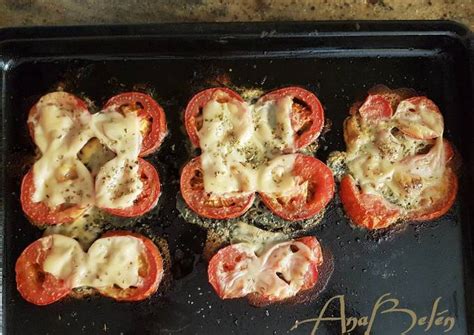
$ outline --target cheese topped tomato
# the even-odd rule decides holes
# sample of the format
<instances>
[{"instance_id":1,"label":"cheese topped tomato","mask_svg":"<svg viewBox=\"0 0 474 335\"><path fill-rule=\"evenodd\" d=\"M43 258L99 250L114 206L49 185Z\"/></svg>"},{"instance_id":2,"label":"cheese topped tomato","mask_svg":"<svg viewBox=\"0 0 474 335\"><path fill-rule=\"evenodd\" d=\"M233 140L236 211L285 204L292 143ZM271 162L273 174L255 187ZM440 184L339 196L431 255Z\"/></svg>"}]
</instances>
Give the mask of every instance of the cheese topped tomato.
<instances>
[{"instance_id":1,"label":"cheese topped tomato","mask_svg":"<svg viewBox=\"0 0 474 335\"><path fill-rule=\"evenodd\" d=\"M44 237L34 242L24 250L18 259L15 267L17 287L22 296L28 301L38 305L44 305L52 303L69 294L72 289L86 287L96 289L102 294L118 300L142 300L156 291L163 275L163 261L159 251L152 241L139 234L118 231L108 233L94 242L86 253L75 239L60 235L52 235Z\"/></svg>"},{"instance_id":2,"label":"cheese topped tomato","mask_svg":"<svg viewBox=\"0 0 474 335\"><path fill-rule=\"evenodd\" d=\"M393 91L391 93L370 95L354 115L350 116L344 123L344 136L347 148L346 152L333 154L329 160L329 165L339 169L341 179L341 197L346 210L353 221L369 228L384 228L401 219L406 218L417 220L437 217L443 214L452 206L457 190L457 180L451 165L452 149L449 143L443 138L444 126L443 118L437 106L426 97L399 98L394 113L391 112Z\"/></svg>"},{"instance_id":3,"label":"cheese topped tomato","mask_svg":"<svg viewBox=\"0 0 474 335\"><path fill-rule=\"evenodd\" d=\"M320 212L332 197L333 185L329 169L316 159L311 157L304 158L298 151L314 141L320 132L324 121L323 109L315 95L308 91L297 87L290 87L266 93L254 103L244 101L238 94L227 88L212 88L198 93L190 101L185 112L186 129L193 144L201 148L201 155L193 160L184 167L181 177L181 192L186 203L201 216L220 219L238 217L248 210L252 204L255 192L259 192L266 205L277 215L291 221L306 219ZM301 168L301 164L306 164L317 171L311 174Z\"/></svg>"},{"instance_id":4,"label":"cheese topped tomato","mask_svg":"<svg viewBox=\"0 0 474 335\"><path fill-rule=\"evenodd\" d=\"M158 110L147 108L146 102L152 98L136 93L125 94L129 99L111 99L106 108L95 114L90 114L85 103L71 94L63 92L55 92L43 96L30 111L28 121L31 135L42 155L24 179L22 186L22 202L25 213L35 222L42 224L52 224L70 222L79 216L89 207L96 206L108 210L132 212L136 215L142 214L156 204L157 196L147 201L147 206L142 205L143 199L160 192L150 192L149 186L154 189L159 188L158 174L149 172L153 168L138 157L144 154L142 145L146 145L146 153L153 150L161 143L163 135L153 133L166 130L163 117L158 116ZM148 124L154 120L162 126L151 125L151 129L143 129L143 123ZM136 95L141 104L132 101Z\"/></svg>"}]
</instances>

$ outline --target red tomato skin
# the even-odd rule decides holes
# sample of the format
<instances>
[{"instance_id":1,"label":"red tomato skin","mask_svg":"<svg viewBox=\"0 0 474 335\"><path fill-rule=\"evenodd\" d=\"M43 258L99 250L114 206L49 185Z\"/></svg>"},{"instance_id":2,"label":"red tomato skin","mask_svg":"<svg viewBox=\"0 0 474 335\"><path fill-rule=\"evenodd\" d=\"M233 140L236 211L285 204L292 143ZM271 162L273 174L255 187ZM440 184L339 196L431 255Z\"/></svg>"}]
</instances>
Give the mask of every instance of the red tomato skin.
<instances>
[{"instance_id":1,"label":"red tomato skin","mask_svg":"<svg viewBox=\"0 0 474 335\"><path fill-rule=\"evenodd\" d=\"M147 183L144 183L144 189L139 198L142 197L139 202L128 208L100 208L103 210L113 215L123 217L137 217L145 214L155 207L161 194L161 190L160 181L158 173L152 164L141 158L138 158L141 174L146 176Z\"/></svg>"},{"instance_id":2,"label":"red tomato skin","mask_svg":"<svg viewBox=\"0 0 474 335\"><path fill-rule=\"evenodd\" d=\"M291 86L272 91L267 93L259 99L263 101L274 100L287 96L291 96L305 103L309 107L311 116L312 123L309 129L305 131L302 135L295 138L295 146L297 150L304 148L316 140L320 134L324 125L324 110L321 103L315 94L303 88L295 86Z\"/></svg>"},{"instance_id":3,"label":"red tomato skin","mask_svg":"<svg viewBox=\"0 0 474 335\"><path fill-rule=\"evenodd\" d=\"M203 189L197 190L193 190L190 184L196 169L201 169L200 157L195 157L185 165L181 173L180 185L181 195L188 206L197 214L202 217L213 219L227 219L239 217L245 213L253 204L255 197L255 193L247 194L238 199L239 203L233 206L221 207L217 208L208 206L205 204L209 196Z\"/></svg>"},{"instance_id":4,"label":"red tomato skin","mask_svg":"<svg viewBox=\"0 0 474 335\"><path fill-rule=\"evenodd\" d=\"M344 208L348 216L354 224L369 229L377 229L386 228L400 219L400 210L394 206L392 206L381 197L361 193L358 189L353 178L349 175L345 175L342 179L340 185L340 197Z\"/></svg>"},{"instance_id":5,"label":"red tomato skin","mask_svg":"<svg viewBox=\"0 0 474 335\"><path fill-rule=\"evenodd\" d=\"M48 236L35 241L28 246L21 254L17 260L15 267L17 288L20 294L26 301L39 306L49 305L60 300L66 296L71 292L71 287L64 281L59 279L48 273L42 272L38 274L46 255L47 248L51 247L52 237Z\"/></svg>"},{"instance_id":6,"label":"red tomato skin","mask_svg":"<svg viewBox=\"0 0 474 335\"><path fill-rule=\"evenodd\" d=\"M123 236L131 236L141 240L145 246L148 271L148 276L145 278L142 286L125 290L112 288L104 289L97 289L103 295L111 298L117 301L129 302L134 301L140 301L149 297L157 291L164 274L163 259L157 246L148 238L140 234L127 231L122 231L109 231L102 235L102 237Z\"/></svg>"},{"instance_id":7,"label":"red tomato skin","mask_svg":"<svg viewBox=\"0 0 474 335\"><path fill-rule=\"evenodd\" d=\"M304 180L313 181L312 186L314 195L310 204L308 205L306 197L303 198L303 203L298 204L296 209L289 209L282 206L279 201L270 194L261 192L259 195L264 203L273 213L286 220L291 221L296 221L310 218L318 214L323 210L333 197L335 189L335 183L332 171L322 162L313 157L300 154L297 155L293 169L293 175L302 177Z\"/></svg>"},{"instance_id":8,"label":"red tomato skin","mask_svg":"<svg viewBox=\"0 0 474 335\"><path fill-rule=\"evenodd\" d=\"M141 112L142 113L151 119L151 131L143 138L141 150L139 156L144 157L150 155L158 149L163 141L167 133L167 126L165 113L162 107L150 96L146 94L138 92L126 92L117 95L109 99L103 108L106 109L115 105L121 105L139 102L144 108Z\"/></svg>"},{"instance_id":9,"label":"red tomato skin","mask_svg":"<svg viewBox=\"0 0 474 335\"><path fill-rule=\"evenodd\" d=\"M393 110L390 101L386 99L383 95L375 94L368 96L365 101L359 109L359 113L363 119L376 121L391 118L393 114Z\"/></svg>"},{"instance_id":10,"label":"red tomato skin","mask_svg":"<svg viewBox=\"0 0 474 335\"><path fill-rule=\"evenodd\" d=\"M194 95L189 102L185 110L184 115L185 127L188 135L194 147L199 148L200 146L198 131L195 118L199 113L202 108L210 101L214 99L217 99L217 95L222 92L228 96L229 101L234 101L238 103L244 103L243 98L239 94L232 90L228 88L224 87L216 87L203 90Z\"/></svg>"}]
</instances>

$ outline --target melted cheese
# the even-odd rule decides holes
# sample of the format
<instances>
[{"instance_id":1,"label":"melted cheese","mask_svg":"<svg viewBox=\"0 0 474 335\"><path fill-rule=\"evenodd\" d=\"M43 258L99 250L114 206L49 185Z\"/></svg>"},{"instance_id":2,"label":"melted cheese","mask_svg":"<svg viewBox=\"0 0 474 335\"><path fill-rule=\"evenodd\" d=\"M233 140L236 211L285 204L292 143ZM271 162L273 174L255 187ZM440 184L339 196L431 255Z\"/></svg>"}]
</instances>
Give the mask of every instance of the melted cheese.
<instances>
[{"instance_id":1,"label":"melted cheese","mask_svg":"<svg viewBox=\"0 0 474 335\"><path fill-rule=\"evenodd\" d=\"M267 251L262 257L261 261L262 265L261 272L259 279L256 284L257 291L264 294L268 294L279 299L290 297L296 295L301 289L305 281L305 276L314 257L309 247L303 243L295 241L291 241L277 244ZM291 251L294 247L298 248L297 252Z\"/></svg>"},{"instance_id":2,"label":"melted cheese","mask_svg":"<svg viewBox=\"0 0 474 335\"><path fill-rule=\"evenodd\" d=\"M33 202L43 202L53 208L62 204L78 204L83 206L87 206L92 204L94 200L94 191L93 180L88 169L78 160L74 157L66 157L62 159L51 159L51 155L48 153L44 155L34 164L33 171L35 191L32 197Z\"/></svg>"},{"instance_id":3,"label":"melted cheese","mask_svg":"<svg viewBox=\"0 0 474 335\"><path fill-rule=\"evenodd\" d=\"M74 221L70 223L66 223L55 225L48 225L44 231L43 236L47 236L57 234L63 235L77 240L83 249L88 249L93 242L97 239L104 229L103 224L105 223L100 211L93 207L90 207L84 214Z\"/></svg>"},{"instance_id":4,"label":"melted cheese","mask_svg":"<svg viewBox=\"0 0 474 335\"><path fill-rule=\"evenodd\" d=\"M32 197L33 202L43 201L53 208L61 204L67 204L71 203L88 206L93 200L93 181L88 170L76 157L77 152L87 143L88 137L82 135L90 120L90 114L85 110L74 109L75 103L70 95L60 92L43 96L35 107L37 112L31 115L28 122L33 125L33 132L35 141L43 156L36 162L33 168L35 191Z\"/></svg>"},{"instance_id":5,"label":"melted cheese","mask_svg":"<svg viewBox=\"0 0 474 335\"><path fill-rule=\"evenodd\" d=\"M360 187L363 193L381 195L391 202L408 210L416 208L423 199L422 195L427 193L425 191L440 183L445 170L445 151L443 139L443 124L441 115L427 111L423 104L416 113L407 110L412 107L406 106L407 101L400 103L397 111L391 119L375 122L368 122L356 115L350 117L345 124L347 151L343 157L338 156L345 161L347 169ZM401 132L396 128L401 128L412 133L421 134L436 133L438 137L433 140L416 139Z\"/></svg>"},{"instance_id":6,"label":"melted cheese","mask_svg":"<svg viewBox=\"0 0 474 335\"><path fill-rule=\"evenodd\" d=\"M54 151L65 146L73 150L80 149L83 145L83 138L78 136L90 121L91 116L87 110L77 108L75 99L72 95L62 92L55 92L46 95L41 98L35 106L36 113L30 114L28 121L34 125L33 131L35 142L43 154L48 151Z\"/></svg>"},{"instance_id":7,"label":"melted cheese","mask_svg":"<svg viewBox=\"0 0 474 335\"><path fill-rule=\"evenodd\" d=\"M426 103L413 104L410 100L405 100L400 103L394 116L400 126L410 131L410 133L416 134L417 136L426 138L431 137L439 137L443 135L444 124L442 116L438 111L433 111L433 107Z\"/></svg>"},{"instance_id":8,"label":"melted cheese","mask_svg":"<svg viewBox=\"0 0 474 335\"><path fill-rule=\"evenodd\" d=\"M43 264L43 270L51 274L57 278L67 281L74 288L83 287L106 288L116 285L124 289L134 286L138 286L141 281L139 274L140 260L140 256L143 252L143 243L138 239L131 236L114 236L99 239L92 244L87 253L83 251L79 243L74 239L60 235L51 235L52 242L47 238L44 239L45 243L44 247L49 249L45 260Z\"/></svg>"},{"instance_id":9,"label":"melted cheese","mask_svg":"<svg viewBox=\"0 0 474 335\"><path fill-rule=\"evenodd\" d=\"M35 190L32 198L34 202L43 202L53 208L62 204L97 205L104 208L126 208L131 206L142 191L143 187L138 171L138 162L137 158L140 151L142 136L140 132L140 118L134 113L128 113L124 115L115 111L116 106L112 106L107 110L92 115L86 110L79 110L74 104L70 95L60 92L55 92L45 96L35 105L36 113L30 115L28 122L33 125L34 139L43 156L33 166ZM97 172L95 183L90 172L78 158L78 154L92 138L97 138L102 144L115 153L115 157L101 166Z\"/></svg>"},{"instance_id":10,"label":"melted cheese","mask_svg":"<svg viewBox=\"0 0 474 335\"><path fill-rule=\"evenodd\" d=\"M43 264L43 270L55 276L56 278L64 280L71 280L74 286L76 286L76 277L80 277L84 271L83 264L85 264L86 256L78 242L73 239L60 235L52 235L52 241L50 249L46 258ZM47 238L45 241L49 241Z\"/></svg>"},{"instance_id":11,"label":"melted cheese","mask_svg":"<svg viewBox=\"0 0 474 335\"><path fill-rule=\"evenodd\" d=\"M231 245L245 255L236 265L233 271L227 271L220 267L216 275L225 286L223 290L225 297L230 297L244 296L253 292L278 300L294 296L301 290L305 282L305 277L311 264L315 262L320 266L323 260L320 251L316 254L304 243L297 241L287 241L270 244L258 257L256 253L255 244L245 242Z\"/></svg>"},{"instance_id":12,"label":"melted cheese","mask_svg":"<svg viewBox=\"0 0 474 335\"><path fill-rule=\"evenodd\" d=\"M232 224L230 235L230 240L231 244L235 244L244 242L252 245L254 250L256 254L261 254L267 246L284 240L287 238L283 233L277 232L270 232L253 226L241 221Z\"/></svg>"},{"instance_id":13,"label":"melted cheese","mask_svg":"<svg viewBox=\"0 0 474 335\"><path fill-rule=\"evenodd\" d=\"M134 113L128 113L124 115L114 111L117 106L111 106L110 109L102 113L98 113L93 116L92 129L95 135L99 140L116 154L116 157L105 164L101 167L97 175L96 182L96 203L99 207L120 208L126 208L132 206L134 201L142 192L143 186L138 173L139 168L137 158L140 151L142 138L140 130L140 118Z\"/></svg>"},{"instance_id":14,"label":"melted cheese","mask_svg":"<svg viewBox=\"0 0 474 335\"><path fill-rule=\"evenodd\" d=\"M223 103L213 100L207 103L203 109L203 125L199 131L200 145L202 150L201 161L203 171L204 187L206 191L221 195L230 194L234 192L253 192L258 191L284 194L292 191L297 183L291 173L294 162L294 155L280 156L284 153L294 151L294 132L292 128L290 115L292 106L292 97L287 96L278 100L261 102L254 105L232 101Z\"/></svg>"}]
</instances>

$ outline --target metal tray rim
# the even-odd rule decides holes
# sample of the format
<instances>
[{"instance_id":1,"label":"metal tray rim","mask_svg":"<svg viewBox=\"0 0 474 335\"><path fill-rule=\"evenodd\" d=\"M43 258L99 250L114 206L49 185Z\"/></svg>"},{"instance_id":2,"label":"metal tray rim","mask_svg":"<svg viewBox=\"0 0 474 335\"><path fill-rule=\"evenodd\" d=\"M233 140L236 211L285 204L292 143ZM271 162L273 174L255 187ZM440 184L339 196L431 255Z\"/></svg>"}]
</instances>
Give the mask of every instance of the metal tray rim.
<instances>
[{"instance_id":1,"label":"metal tray rim","mask_svg":"<svg viewBox=\"0 0 474 335\"><path fill-rule=\"evenodd\" d=\"M8 27L0 28L0 44L9 40L40 38L82 37L129 36L175 36L180 34L189 35L217 35L222 37L241 36L253 37L257 36L269 38L276 37L306 36L310 37L321 36L333 36L357 34L358 35L371 36L393 34L397 35L446 34L463 39L467 37L472 37L472 33L468 27L458 22L450 20L388 20L384 21L364 20L342 20L340 21L301 21L239 22L226 22L220 23L216 22L188 23L159 23L120 25L81 25Z\"/></svg>"}]
</instances>

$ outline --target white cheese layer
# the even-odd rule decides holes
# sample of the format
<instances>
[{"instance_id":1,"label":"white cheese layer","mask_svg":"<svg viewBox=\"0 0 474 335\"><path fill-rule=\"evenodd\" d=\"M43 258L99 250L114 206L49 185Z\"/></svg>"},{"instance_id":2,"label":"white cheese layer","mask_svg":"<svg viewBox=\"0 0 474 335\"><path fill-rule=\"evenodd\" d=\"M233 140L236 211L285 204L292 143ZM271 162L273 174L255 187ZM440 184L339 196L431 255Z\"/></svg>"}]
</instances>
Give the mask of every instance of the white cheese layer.
<instances>
[{"instance_id":1,"label":"white cheese layer","mask_svg":"<svg viewBox=\"0 0 474 335\"><path fill-rule=\"evenodd\" d=\"M411 133L417 135L417 137L432 138L443 136L444 124L443 119L440 113L433 112L433 106L426 103L421 103L415 104L409 100L406 100L401 102L397 108L395 116L400 127L407 129Z\"/></svg>"},{"instance_id":2,"label":"white cheese layer","mask_svg":"<svg viewBox=\"0 0 474 335\"><path fill-rule=\"evenodd\" d=\"M283 153L294 152L294 133L291 123L292 97L287 96L275 101L258 102L254 105L232 101L223 103L213 100L207 103L203 109L203 124L198 133L202 152L201 157L201 162L203 170L204 188L207 192L223 195L235 192L253 192L258 191L284 194L292 191L297 183L291 173L295 156L291 155L282 156Z\"/></svg>"},{"instance_id":3,"label":"white cheese layer","mask_svg":"<svg viewBox=\"0 0 474 335\"><path fill-rule=\"evenodd\" d=\"M62 204L87 206L92 205L108 208L126 208L131 206L142 191L143 185L140 179L137 158L140 151L142 136L140 132L140 119L136 114L131 112L124 115L115 111L117 106L112 106L108 109L92 115L85 109L80 110L75 105L72 96L62 92L56 92L44 96L36 105L36 113L31 113L28 122L32 126L34 139L43 156L34 164L33 172L35 191L31 199L35 202L45 202L51 209ZM78 153L91 138L98 138L100 142L117 155L101 167L96 178L95 183L91 174L84 164L78 159Z\"/></svg>"},{"instance_id":4,"label":"white cheese layer","mask_svg":"<svg viewBox=\"0 0 474 335\"><path fill-rule=\"evenodd\" d=\"M33 202L43 201L52 207L72 203L82 205L90 205L93 201L93 181L88 170L76 157L77 153L87 142L89 138L89 134L84 134L91 119L91 115L84 109L80 110L76 107L74 98L66 93L56 92L42 97L35 107L37 112L30 115L28 123L33 125L33 134L35 142L42 153L42 157L34 165L33 169L35 192L32 197Z\"/></svg>"},{"instance_id":5,"label":"white cheese layer","mask_svg":"<svg viewBox=\"0 0 474 335\"><path fill-rule=\"evenodd\" d=\"M143 184L140 179L138 162L137 158L140 151L142 138L140 131L140 119L133 113L127 113L125 116L120 113L114 111L114 106L108 110L93 115L92 129L95 135L99 140L116 154L116 157L105 164L100 168L96 178L95 188L96 192L96 203L99 207L116 208L126 208L132 206L134 201L140 194L143 188Z\"/></svg>"},{"instance_id":6,"label":"white cheese layer","mask_svg":"<svg viewBox=\"0 0 474 335\"><path fill-rule=\"evenodd\" d=\"M64 280L71 284L73 288L83 287L104 288L111 287L116 285L123 289L139 285L141 280L139 275L140 257L144 250L144 246L140 239L129 236L113 236L99 239L94 242L86 253L83 251L79 243L74 239L60 235L51 235L52 242L43 265L43 270L55 276L56 278ZM48 248L49 242L46 237L47 244L43 247Z\"/></svg>"}]
</instances>

